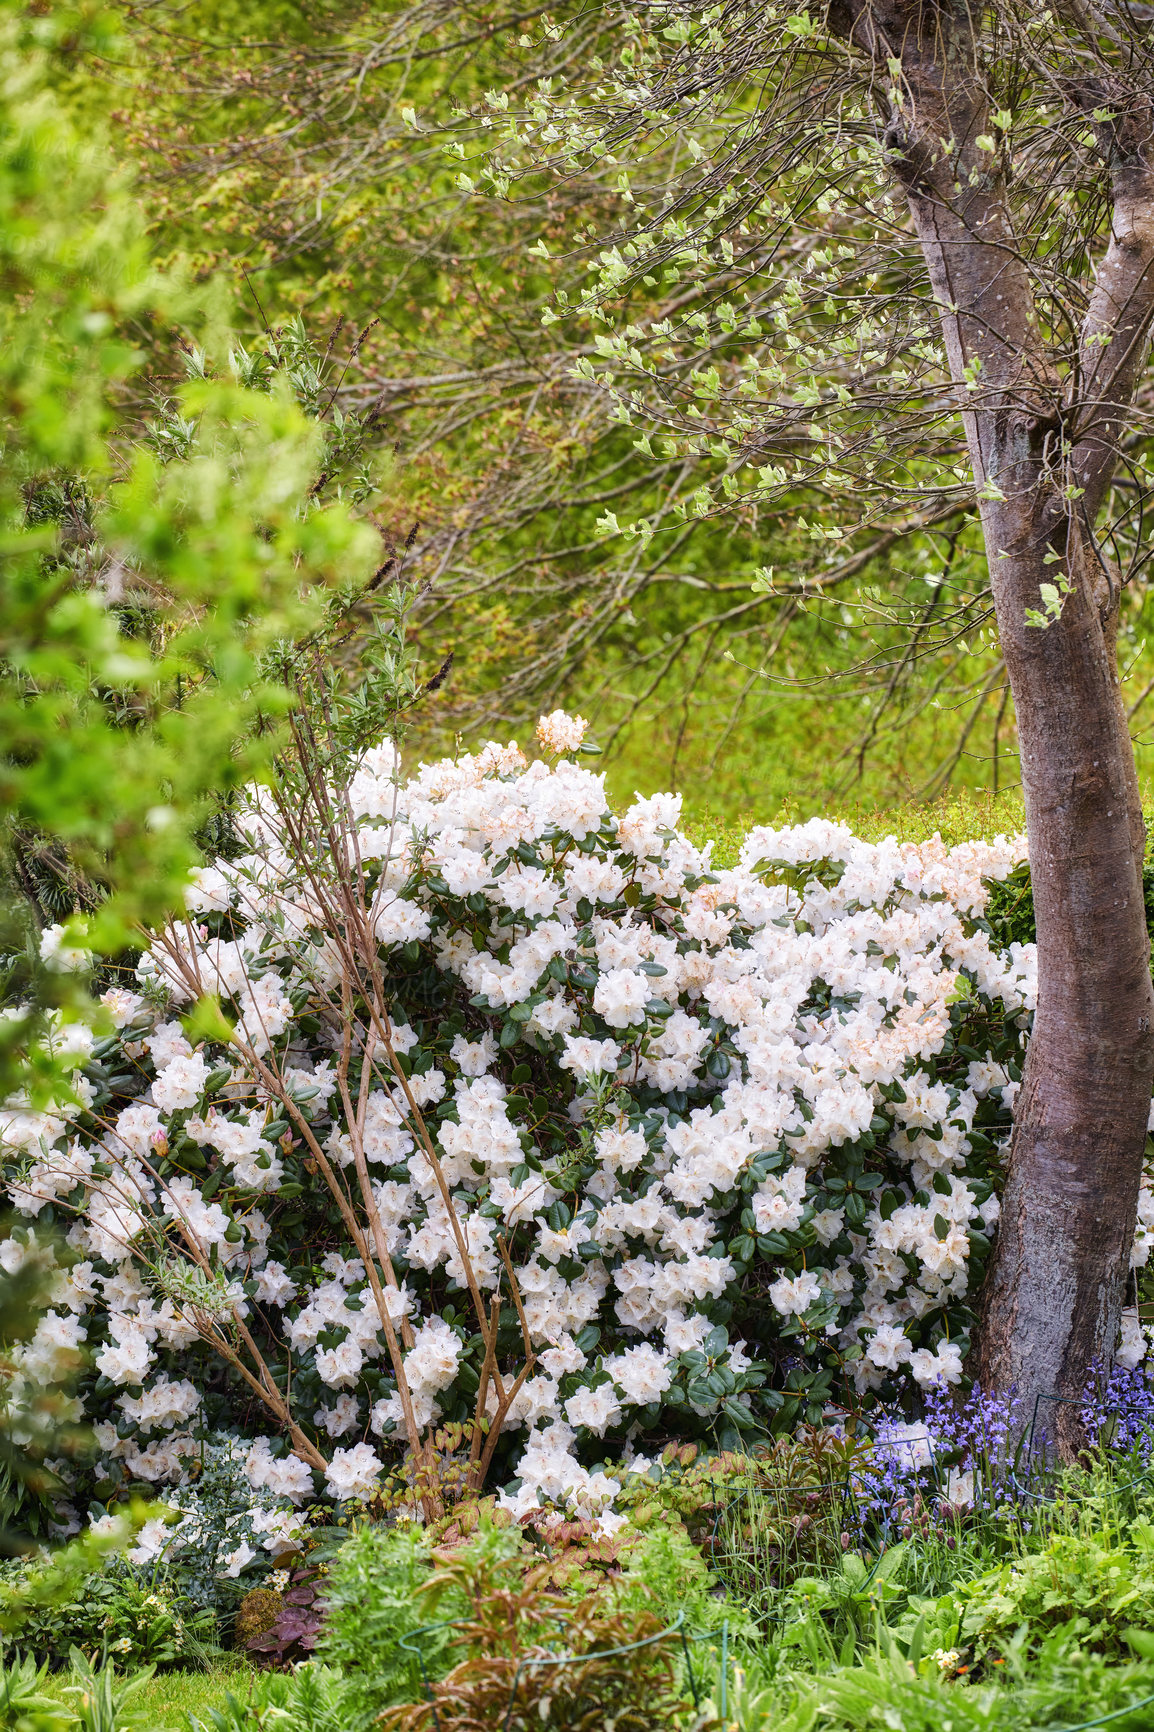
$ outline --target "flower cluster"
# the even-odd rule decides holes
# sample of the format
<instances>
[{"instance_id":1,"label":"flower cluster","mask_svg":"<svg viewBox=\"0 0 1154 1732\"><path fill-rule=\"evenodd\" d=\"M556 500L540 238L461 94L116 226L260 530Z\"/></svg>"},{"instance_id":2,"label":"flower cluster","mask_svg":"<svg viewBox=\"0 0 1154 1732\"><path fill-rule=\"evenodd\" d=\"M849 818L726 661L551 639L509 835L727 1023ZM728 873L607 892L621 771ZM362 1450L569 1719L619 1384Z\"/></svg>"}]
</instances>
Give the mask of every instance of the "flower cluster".
<instances>
[{"instance_id":1,"label":"flower cluster","mask_svg":"<svg viewBox=\"0 0 1154 1732\"><path fill-rule=\"evenodd\" d=\"M875 1418L869 1464L856 1476L854 1490L863 1525L886 1535L935 1522L952 1511L974 1508L996 1510L1019 1496L1015 1451L1017 1398L989 1395L975 1384L960 1399L944 1379L920 1391L924 1418L908 1422L896 1408ZM1021 1472L1030 1474L1031 1461L1021 1463Z\"/></svg>"},{"instance_id":2,"label":"flower cluster","mask_svg":"<svg viewBox=\"0 0 1154 1732\"><path fill-rule=\"evenodd\" d=\"M248 1471L251 1450L235 1436L210 1432L199 1439L195 1454L185 1457L187 1483L168 1487L164 1493L165 1511L144 1522L126 1555L130 1563L139 1567L167 1569L189 1588L199 1604L219 1606L229 1600L229 1585L244 1573L266 1575L279 1558L297 1552L305 1517ZM98 1442L104 1451L115 1450L107 1423L97 1426ZM91 1530L98 1535L118 1519L113 1513L94 1519ZM109 1462L106 1455L98 1470L107 1475Z\"/></svg>"},{"instance_id":3,"label":"flower cluster","mask_svg":"<svg viewBox=\"0 0 1154 1732\"><path fill-rule=\"evenodd\" d=\"M1133 1360L1119 1353L1108 1377L1104 1379L1099 1375L1092 1377L1084 1393L1081 1415L1088 1437L1095 1443L1109 1446L1123 1454L1134 1451L1143 1463L1148 1463L1154 1448L1154 1385L1149 1368L1140 1366Z\"/></svg>"},{"instance_id":4,"label":"flower cluster","mask_svg":"<svg viewBox=\"0 0 1154 1732\"><path fill-rule=\"evenodd\" d=\"M661 793L614 814L599 776L565 758L528 763L513 743L422 767L406 782L387 743L354 764L340 793L353 825L338 861L369 921L388 1006L375 1023L343 981L345 939L318 900L317 857L302 864L266 794L254 794L239 820L245 851L196 874L185 919L159 938L139 967L139 991L104 995L112 1034L75 1043L76 1098L47 1113L12 1105L3 1124L12 1201L26 1219L65 1221L74 1257L44 1339L86 1340L94 1365L87 1396L108 1477L180 1486L208 1429L241 1431L247 1482L287 1509L326 1489L336 1499L370 1496L408 1424L468 1421L477 1400L502 1423L498 1461L522 1512L539 1501L602 1512L617 1485L584 1463L614 1459L653 1425L728 1441L841 1400L873 1402L904 1374L926 1387L961 1378L973 1290L998 1215L995 1185L1036 992L1032 946L997 950L982 919L988 888L1023 858L1023 841L868 845L832 821L750 831L736 868L720 870L678 831L680 799ZM284 1403L278 1425L245 1388L206 1369L259 1344ZM200 1033L192 1003L214 994L236 1031L233 1042ZM578 749L584 726L556 713L539 730L550 754ZM365 1198L365 1238L351 1240L348 1209Z\"/></svg>"}]
</instances>

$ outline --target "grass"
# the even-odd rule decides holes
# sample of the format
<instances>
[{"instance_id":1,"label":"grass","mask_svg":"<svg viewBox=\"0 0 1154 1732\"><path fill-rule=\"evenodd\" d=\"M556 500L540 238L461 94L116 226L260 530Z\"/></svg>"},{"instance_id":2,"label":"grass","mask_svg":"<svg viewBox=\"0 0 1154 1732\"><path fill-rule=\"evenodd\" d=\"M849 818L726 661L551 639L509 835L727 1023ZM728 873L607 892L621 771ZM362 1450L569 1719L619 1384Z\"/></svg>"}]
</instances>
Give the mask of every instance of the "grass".
<instances>
[{"instance_id":1,"label":"grass","mask_svg":"<svg viewBox=\"0 0 1154 1732\"><path fill-rule=\"evenodd\" d=\"M974 839L993 839L997 834L1013 835L1025 830L1025 815L1021 794L1017 789L1000 795L958 788L932 802L914 802L886 807L852 803L828 804L817 815L844 823L864 841L875 842L892 835L902 842L921 843L938 834L948 847ZM811 813L788 801L771 813L740 812L732 817L706 811L686 818L681 827L695 846L714 841L713 864L725 869L735 864L746 834L756 823L780 825L802 823Z\"/></svg>"},{"instance_id":2,"label":"grass","mask_svg":"<svg viewBox=\"0 0 1154 1732\"><path fill-rule=\"evenodd\" d=\"M140 1710L143 1723L150 1732L188 1732L190 1715L204 1717L211 1708L222 1706L227 1691L242 1698L258 1675L241 1660L231 1656L225 1661L201 1670L175 1670L155 1675L132 1701ZM62 1672L51 1676L46 1691L63 1702L68 1700L64 1692L74 1681L70 1673Z\"/></svg>"}]
</instances>

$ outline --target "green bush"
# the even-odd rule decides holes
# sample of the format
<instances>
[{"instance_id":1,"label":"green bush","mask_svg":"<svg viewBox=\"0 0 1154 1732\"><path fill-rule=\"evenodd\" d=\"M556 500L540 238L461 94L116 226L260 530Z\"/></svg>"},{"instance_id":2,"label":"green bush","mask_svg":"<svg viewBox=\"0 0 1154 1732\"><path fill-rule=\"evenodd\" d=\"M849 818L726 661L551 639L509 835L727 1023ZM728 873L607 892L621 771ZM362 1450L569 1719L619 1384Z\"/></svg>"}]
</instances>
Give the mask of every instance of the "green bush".
<instances>
[{"instance_id":1,"label":"green bush","mask_svg":"<svg viewBox=\"0 0 1154 1732\"><path fill-rule=\"evenodd\" d=\"M432 1562L428 1542L417 1527L366 1526L354 1534L333 1560L326 1590L327 1618L317 1646L318 1658L348 1675L356 1704L375 1710L410 1698L422 1682L416 1655L400 1647L401 1639L432 1619L453 1617L459 1608L451 1604L431 1612L417 1596L417 1590L428 1581ZM420 1641L431 1676L447 1667L448 1639L436 1631Z\"/></svg>"},{"instance_id":2,"label":"green bush","mask_svg":"<svg viewBox=\"0 0 1154 1732\"><path fill-rule=\"evenodd\" d=\"M99 1571L77 1582L74 1593L59 1603L31 1607L21 1622L15 1639L40 1660L64 1662L74 1648L95 1657L106 1651L123 1667L149 1664L161 1669L204 1662L216 1649L217 1629L215 1615L183 1594L163 1572L140 1572L122 1559L112 1559ZM11 1584L20 1581L29 1566L17 1563L0 1566L3 1578Z\"/></svg>"}]
</instances>

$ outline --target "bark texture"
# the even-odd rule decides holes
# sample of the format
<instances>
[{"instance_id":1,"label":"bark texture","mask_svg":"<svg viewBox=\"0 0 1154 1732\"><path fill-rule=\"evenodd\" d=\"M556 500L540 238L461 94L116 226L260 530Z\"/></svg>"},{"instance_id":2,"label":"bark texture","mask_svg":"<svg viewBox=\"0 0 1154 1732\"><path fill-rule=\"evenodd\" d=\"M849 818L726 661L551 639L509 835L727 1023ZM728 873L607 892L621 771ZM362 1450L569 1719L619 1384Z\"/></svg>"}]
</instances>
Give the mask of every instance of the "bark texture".
<instances>
[{"instance_id":1,"label":"bark texture","mask_svg":"<svg viewBox=\"0 0 1154 1732\"><path fill-rule=\"evenodd\" d=\"M1077 1407L1056 1407L1044 1397L1078 1398L1091 1365L1108 1363L1117 1343L1154 1073L1154 1010L1141 880L1145 830L1114 649L1119 586L1094 537L1094 520L1107 493L1129 404L1146 360L1154 305L1154 155L1150 98L1118 84L1070 84L1069 100L1091 114L1113 187L1112 237L1088 294L1077 367L1060 377L1040 329L1029 267L1016 241L995 156L983 143L993 131L975 12L958 0L834 0L829 21L863 57L879 95L891 167L906 195L936 299L977 485L998 626L1017 716L1038 937L1039 1002L1024 1082L1018 1096L1001 1222L984 1289L977 1369L986 1388L1017 1389L1027 1421L1038 1402L1039 1420L1067 1453L1078 1444ZM1045 629L1026 624L1044 583L1066 588L1059 617Z\"/></svg>"}]
</instances>

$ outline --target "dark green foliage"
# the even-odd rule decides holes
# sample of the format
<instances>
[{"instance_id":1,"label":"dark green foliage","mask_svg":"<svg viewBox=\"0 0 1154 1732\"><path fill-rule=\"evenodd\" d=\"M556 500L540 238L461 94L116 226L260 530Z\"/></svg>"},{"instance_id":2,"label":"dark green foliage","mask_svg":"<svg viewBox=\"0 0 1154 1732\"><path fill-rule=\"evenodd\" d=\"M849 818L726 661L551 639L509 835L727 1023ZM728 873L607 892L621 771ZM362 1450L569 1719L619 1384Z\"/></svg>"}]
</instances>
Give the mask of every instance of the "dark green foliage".
<instances>
[{"instance_id":1,"label":"dark green foliage","mask_svg":"<svg viewBox=\"0 0 1154 1732\"><path fill-rule=\"evenodd\" d=\"M1004 947L1014 942L1023 943L1036 943L1036 930L1029 863L1024 861L1003 881L989 881L990 894L983 921L998 947ZM1143 890L1147 929L1154 941L1154 860L1148 859L1143 871Z\"/></svg>"},{"instance_id":2,"label":"dark green foliage","mask_svg":"<svg viewBox=\"0 0 1154 1732\"><path fill-rule=\"evenodd\" d=\"M200 1664L217 1651L217 1625L215 1615L188 1598L164 1571L141 1571L119 1558L112 1558L101 1569L77 1581L71 1596L58 1603L32 1607L21 1621L15 1640L38 1658L58 1665L67 1661L73 1647L98 1658L107 1651L121 1667L150 1664L162 1669ZM23 1571L12 1564L3 1567L8 1582L18 1581Z\"/></svg>"},{"instance_id":3,"label":"dark green foliage","mask_svg":"<svg viewBox=\"0 0 1154 1732\"><path fill-rule=\"evenodd\" d=\"M1023 862L1003 881L988 880L989 896L983 922L998 948L1008 947L1012 943L1032 943L1037 941L1029 863Z\"/></svg>"}]
</instances>

